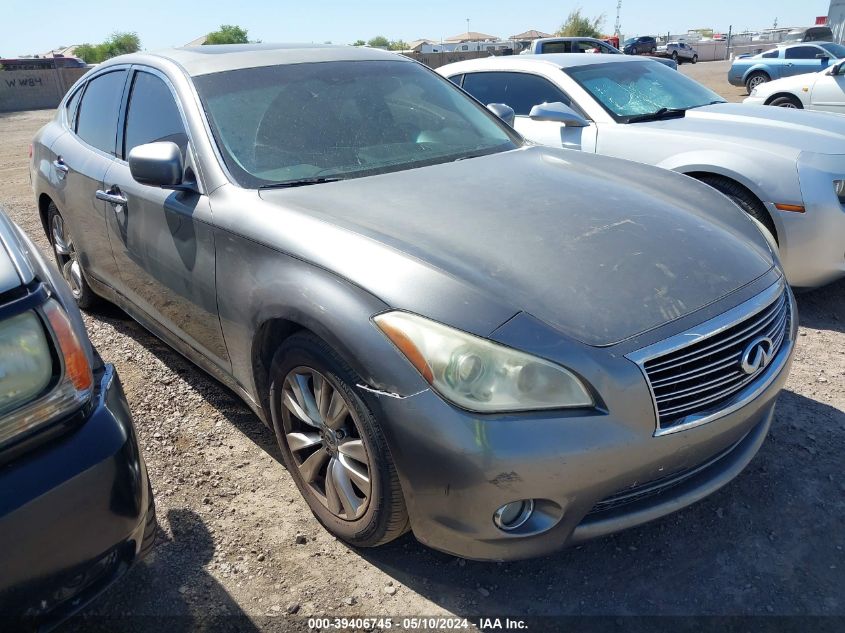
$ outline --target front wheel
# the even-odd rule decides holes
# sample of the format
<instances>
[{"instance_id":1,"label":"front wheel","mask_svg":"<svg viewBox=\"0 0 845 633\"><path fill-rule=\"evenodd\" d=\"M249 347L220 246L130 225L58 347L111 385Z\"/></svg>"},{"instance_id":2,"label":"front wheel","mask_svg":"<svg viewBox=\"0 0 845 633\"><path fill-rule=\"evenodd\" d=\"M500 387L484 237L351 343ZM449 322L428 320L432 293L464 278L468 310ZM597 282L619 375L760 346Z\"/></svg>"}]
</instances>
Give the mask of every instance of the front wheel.
<instances>
[{"instance_id":1,"label":"front wheel","mask_svg":"<svg viewBox=\"0 0 845 633\"><path fill-rule=\"evenodd\" d=\"M696 55L695 54L692 58L692 64L696 64L698 61L698 56Z\"/></svg>"},{"instance_id":2,"label":"front wheel","mask_svg":"<svg viewBox=\"0 0 845 633\"><path fill-rule=\"evenodd\" d=\"M49 237L60 272L70 288L72 295L81 309L90 309L98 304L99 298L90 287L86 279L75 243L64 219L52 201L48 208L48 225L50 229Z\"/></svg>"},{"instance_id":3,"label":"front wheel","mask_svg":"<svg viewBox=\"0 0 845 633\"><path fill-rule=\"evenodd\" d=\"M340 539L358 547L373 547L392 541L409 529L408 516L396 469L379 423L366 403L359 395L355 386L363 382L343 359L322 340L310 333L292 335L278 349L272 362L271 405L274 428L285 464L314 515L327 530Z\"/></svg>"},{"instance_id":4,"label":"front wheel","mask_svg":"<svg viewBox=\"0 0 845 633\"><path fill-rule=\"evenodd\" d=\"M771 101L768 105L791 109L803 109L803 104L798 98L790 95L783 95Z\"/></svg>"},{"instance_id":5,"label":"front wheel","mask_svg":"<svg viewBox=\"0 0 845 633\"><path fill-rule=\"evenodd\" d=\"M677 52L673 52L671 57L672 59L675 63L679 63L679 56Z\"/></svg>"}]
</instances>

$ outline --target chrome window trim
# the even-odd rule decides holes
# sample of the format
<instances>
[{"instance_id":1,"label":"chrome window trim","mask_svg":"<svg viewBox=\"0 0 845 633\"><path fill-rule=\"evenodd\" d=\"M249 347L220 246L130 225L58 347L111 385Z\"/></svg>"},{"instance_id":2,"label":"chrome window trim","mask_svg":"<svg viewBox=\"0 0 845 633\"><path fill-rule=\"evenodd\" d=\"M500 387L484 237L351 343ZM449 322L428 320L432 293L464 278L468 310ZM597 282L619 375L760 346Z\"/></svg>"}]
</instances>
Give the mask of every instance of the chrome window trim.
<instances>
[{"instance_id":1,"label":"chrome window trim","mask_svg":"<svg viewBox=\"0 0 845 633\"><path fill-rule=\"evenodd\" d=\"M95 79L111 72L120 71L126 71L128 78L131 65L127 64L115 64L106 67L94 74L90 75L86 75L80 79L80 82L84 81L85 85L82 87L83 91L80 101L76 108L76 121L78 124L78 117L79 109L83 102L89 85ZM118 159L114 154L106 152L90 144L78 134L76 130L71 129L65 125L66 130L87 149L93 151L102 156L112 161ZM126 87L126 83L124 80L123 90L125 91ZM115 132L118 132L116 127Z\"/></svg>"},{"instance_id":2,"label":"chrome window trim","mask_svg":"<svg viewBox=\"0 0 845 633\"><path fill-rule=\"evenodd\" d=\"M796 307L794 298L782 277L760 294L724 313L686 331L654 344L627 354L626 358L637 364L649 388L655 417L655 437L671 435L709 423L734 413L758 397L774 382L791 354L794 344L796 325ZM715 336L747 320L751 315L755 315L769 307L779 299L784 292L788 293L789 317L784 342L775 358L763 374L744 389L735 394L717 410L687 416L683 421L665 429L660 427L659 409L653 387L645 367L646 363L654 359L680 350Z\"/></svg>"}]
</instances>

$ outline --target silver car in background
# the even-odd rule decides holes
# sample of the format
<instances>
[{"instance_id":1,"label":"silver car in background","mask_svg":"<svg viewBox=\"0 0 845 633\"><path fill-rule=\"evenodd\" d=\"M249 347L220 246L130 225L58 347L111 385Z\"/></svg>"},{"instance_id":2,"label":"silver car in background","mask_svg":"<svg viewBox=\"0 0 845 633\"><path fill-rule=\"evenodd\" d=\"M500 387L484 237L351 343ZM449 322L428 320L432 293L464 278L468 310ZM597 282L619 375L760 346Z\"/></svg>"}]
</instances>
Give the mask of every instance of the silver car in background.
<instances>
[{"instance_id":1,"label":"silver car in background","mask_svg":"<svg viewBox=\"0 0 845 633\"><path fill-rule=\"evenodd\" d=\"M684 42L670 42L666 44L658 46L655 55L671 59L678 64L685 62L690 62L694 64L698 62L698 52L691 46Z\"/></svg>"},{"instance_id":2,"label":"silver car in background","mask_svg":"<svg viewBox=\"0 0 845 633\"><path fill-rule=\"evenodd\" d=\"M719 95L685 76L639 58L577 55L551 55L478 59L451 64L437 70L485 104L493 103L511 107L515 129L528 139L541 144L638 161L692 176L730 197L764 227L777 247L789 281L795 287L818 287L845 276L845 118L815 113L799 113L778 108L726 103Z\"/></svg>"},{"instance_id":3,"label":"silver car in background","mask_svg":"<svg viewBox=\"0 0 845 633\"><path fill-rule=\"evenodd\" d=\"M248 45L196 47L113 58L90 71L69 93L54 119L34 139L31 172L38 206L59 260L81 305L107 298L236 392L276 434L284 462L315 516L332 534L356 546L377 546L411 530L422 543L469 558L502 560L529 557L645 522L684 507L725 485L748 464L765 440L791 361L797 324L795 304L776 258L757 227L725 197L694 180L645 165L526 144L516 132L452 84L417 62L380 50L350 47Z\"/></svg>"}]
</instances>

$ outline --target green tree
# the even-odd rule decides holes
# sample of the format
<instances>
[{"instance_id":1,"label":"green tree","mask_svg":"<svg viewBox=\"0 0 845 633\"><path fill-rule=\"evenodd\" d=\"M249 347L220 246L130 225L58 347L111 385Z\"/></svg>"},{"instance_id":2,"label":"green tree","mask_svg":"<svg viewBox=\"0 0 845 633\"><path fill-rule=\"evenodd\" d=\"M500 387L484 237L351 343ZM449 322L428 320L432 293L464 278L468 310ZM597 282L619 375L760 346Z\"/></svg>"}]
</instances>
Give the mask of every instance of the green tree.
<instances>
[{"instance_id":1,"label":"green tree","mask_svg":"<svg viewBox=\"0 0 845 633\"><path fill-rule=\"evenodd\" d=\"M78 46L75 51L75 55L79 57L87 63L100 63L110 58L139 51L141 47L141 43L137 34L133 32L114 32L107 40L99 44L94 45L87 43Z\"/></svg>"},{"instance_id":2,"label":"green tree","mask_svg":"<svg viewBox=\"0 0 845 633\"><path fill-rule=\"evenodd\" d=\"M359 47L361 46L365 46L367 42L361 39L359 39L354 42L353 46Z\"/></svg>"},{"instance_id":3,"label":"green tree","mask_svg":"<svg viewBox=\"0 0 845 633\"><path fill-rule=\"evenodd\" d=\"M587 37L600 38L602 35L602 29L605 18L603 14L591 20L591 19L583 15L581 8L575 8L569 15L566 20L555 35L562 37Z\"/></svg>"},{"instance_id":4,"label":"green tree","mask_svg":"<svg viewBox=\"0 0 845 633\"><path fill-rule=\"evenodd\" d=\"M204 45L225 44L244 44L249 43L248 35L248 31L236 25L221 25L217 31L212 32L207 35Z\"/></svg>"},{"instance_id":5,"label":"green tree","mask_svg":"<svg viewBox=\"0 0 845 633\"><path fill-rule=\"evenodd\" d=\"M388 45L388 49L392 51L403 51L409 48L408 44L404 40L398 39L400 40L394 40L390 41Z\"/></svg>"},{"instance_id":6,"label":"green tree","mask_svg":"<svg viewBox=\"0 0 845 633\"><path fill-rule=\"evenodd\" d=\"M389 40L383 36L376 36L369 40L367 43L368 46L378 48L389 48L390 44Z\"/></svg>"}]
</instances>

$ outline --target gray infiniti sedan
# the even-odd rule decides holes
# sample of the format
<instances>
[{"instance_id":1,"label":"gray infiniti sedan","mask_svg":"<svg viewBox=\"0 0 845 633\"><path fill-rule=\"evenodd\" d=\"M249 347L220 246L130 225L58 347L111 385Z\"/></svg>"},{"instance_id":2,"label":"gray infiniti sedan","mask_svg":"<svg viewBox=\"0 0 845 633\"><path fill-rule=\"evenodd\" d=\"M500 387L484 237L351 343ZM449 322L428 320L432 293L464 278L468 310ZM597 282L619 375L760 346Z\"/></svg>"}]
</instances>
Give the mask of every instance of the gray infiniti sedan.
<instances>
[{"instance_id":1,"label":"gray infiniti sedan","mask_svg":"<svg viewBox=\"0 0 845 633\"><path fill-rule=\"evenodd\" d=\"M616 159L533 146L456 86L414 61L382 51L347 47L248 45L181 49L115 58L91 70L70 91L53 119L34 139L31 174L43 225L80 306L90 308L101 298L113 303L236 392L275 433L288 469L318 520L335 536L357 546L377 546L411 530L422 543L466 558L499 560L525 558L652 520L699 500L729 482L749 463L765 439L791 360L798 317L779 262L755 224L725 196L683 175Z\"/></svg>"}]
</instances>

